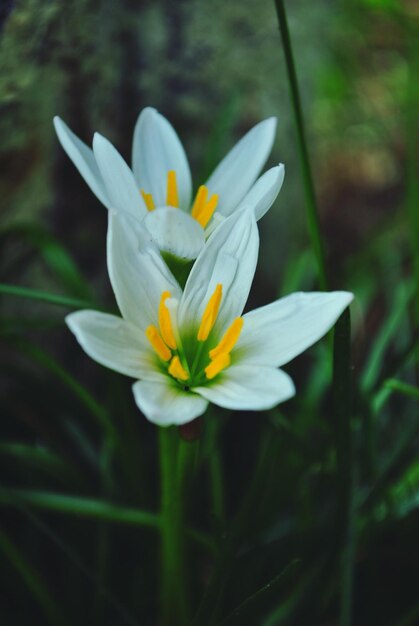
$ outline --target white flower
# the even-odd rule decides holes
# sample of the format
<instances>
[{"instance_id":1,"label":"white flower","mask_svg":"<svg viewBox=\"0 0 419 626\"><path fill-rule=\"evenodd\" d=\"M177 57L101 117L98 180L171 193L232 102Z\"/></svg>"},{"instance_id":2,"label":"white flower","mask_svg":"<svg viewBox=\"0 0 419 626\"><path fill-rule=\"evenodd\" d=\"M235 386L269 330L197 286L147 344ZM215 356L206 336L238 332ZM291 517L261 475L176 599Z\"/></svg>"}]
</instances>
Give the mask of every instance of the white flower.
<instances>
[{"instance_id":1,"label":"white flower","mask_svg":"<svg viewBox=\"0 0 419 626\"><path fill-rule=\"evenodd\" d=\"M122 318L94 311L80 311L69 315L65 320L87 354L101 364L138 380L133 386L136 404L149 420L159 425L184 424L204 413L209 402L230 409L257 410L269 409L295 394L293 382L286 373L277 368L291 360L323 336L353 299L352 293L342 292L292 294L271 304L242 315L255 271L258 251L258 233L255 218L246 210L227 218L211 236L195 262L183 292L164 262L153 242L146 241L131 219L110 212L108 238L108 271Z\"/></svg>"},{"instance_id":2,"label":"white flower","mask_svg":"<svg viewBox=\"0 0 419 626\"><path fill-rule=\"evenodd\" d=\"M97 132L93 138L93 151L77 137L60 118L54 117L54 123L58 137L64 149L96 196L108 208L131 215L146 227L161 250L182 259L194 260L217 223L245 205L253 208L256 218L260 219L268 210L278 195L284 179L284 166L281 164L269 170L257 180L261 170L272 148L276 126L276 118L269 118L259 123L244 136L220 163L205 184L200 186L193 202L190 168L184 149L175 131L168 121L153 108L145 108L139 116L134 132L132 161L133 167L132 171L111 143Z\"/></svg>"}]
</instances>

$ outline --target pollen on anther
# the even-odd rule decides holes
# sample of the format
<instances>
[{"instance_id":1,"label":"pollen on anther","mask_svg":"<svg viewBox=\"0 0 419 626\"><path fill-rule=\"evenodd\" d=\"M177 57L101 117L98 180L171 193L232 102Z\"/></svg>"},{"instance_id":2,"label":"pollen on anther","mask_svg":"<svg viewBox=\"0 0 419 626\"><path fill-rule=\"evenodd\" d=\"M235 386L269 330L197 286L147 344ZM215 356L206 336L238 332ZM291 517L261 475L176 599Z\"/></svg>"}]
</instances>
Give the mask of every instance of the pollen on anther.
<instances>
[{"instance_id":1,"label":"pollen on anther","mask_svg":"<svg viewBox=\"0 0 419 626\"><path fill-rule=\"evenodd\" d=\"M158 330L155 326L151 325L147 327L145 332L146 336L153 348L157 355L164 361L169 361L172 355L171 351L164 342Z\"/></svg>"},{"instance_id":2,"label":"pollen on anther","mask_svg":"<svg viewBox=\"0 0 419 626\"><path fill-rule=\"evenodd\" d=\"M244 322L242 317L237 317L228 328L220 341L215 348L211 349L209 353L210 359L213 360L217 358L219 354L226 353L230 353L236 344L239 338Z\"/></svg>"},{"instance_id":3,"label":"pollen on anther","mask_svg":"<svg viewBox=\"0 0 419 626\"><path fill-rule=\"evenodd\" d=\"M179 380L184 381L188 380L189 376L187 372L181 363L179 358L176 354L173 358L169 366L168 371L170 375Z\"/></svg>"},{"instance_id":4,"label":"pollen on anther","mask_svg":"<svg viewBox=\"0 0 419 626\"><path fill-rule=\"evenodd\" d=\"M198 217L196 218L203 228L205 228L210 220L217 206L218 202L218 195L215 193L205 205Z\"/></svg>"},{"instance_id":5,"label":"pollen on anther","mask_svg":"<svg viewBox=\"0 0 419 626\"><path fill-rule=\"evenodd\" d=\"M177 345L173 329L172 322L169 310L165 302L171 295L169 291L163 291L160 302L158 315L160 331L162 337L164 341L171 349L175 350L177 349Z\"/></svg>"},{"instance_id":6,"label":"pollen on anther","mask_svg":"<svg viewBox=\"0 0 419 626\"><path fill-rule=\"evenodd\" d=\"M207 201L208 189L205 185L201 185L198 190L191 212L193 218L197 219L205 205Z\"/></svg>"},{"instance_id":7,"label":"pollen on anther","mask_svg":"<svg viewBox=\"0 0 419 626\"><path fill-rule=\"evenodd\" d=\"M166 201L169 206L177 208L179 207L178 191L177 186L176 172L173 170L169 170L167 177L167 188Z\"/></svg>"},{"instance_id":8,"label":"pollen on anther","mask_svg":"<svg viewBox=\"0 0 419 626\"><path fill-rule=\"evenodd\" d=\"M153 211L155 208L154 200L152 195L151 193L147 193L143 190L141 188L141 194L147 207L148 211Z\"/></svg>"},{"instance_id":9,"label":"pollen on anther","mask_svg":"<svg viewBox=\"0 0 419 626\"><path fill-rule=\"evenodd\" d=\"M194 204L191 211L192 217L204 228L206 227L212 216L218 204L218 194L213 194L208 201L208 189L205 185L201 185L198 190Z\"/></svg>"},{"instance_id":10,"label":"pollen on anther","mask_svg":"<svg viewBox=\"0 0 419 626\"><path fill-rule=\"evenodd\" d=\"M203 314L201 323L198 332L197 337L198 341L206 341L216 321L221 301L222 295L222 285L218 283L213 293L208 302Z\"/></svg>"},{"instance_id":11,"label":"pollen on anther","mask_svg":"<svg viewBox=\"0 0 419 626\"><path fill-rule=\"evenodd\" d=\"M215 359L211 361L209 365L205 368L205 372L207 379L211 380L216 376L223 370L230 365L231 361L231 356L227 353L223 353L218 355Z\"/></svg>"}]
</instances>

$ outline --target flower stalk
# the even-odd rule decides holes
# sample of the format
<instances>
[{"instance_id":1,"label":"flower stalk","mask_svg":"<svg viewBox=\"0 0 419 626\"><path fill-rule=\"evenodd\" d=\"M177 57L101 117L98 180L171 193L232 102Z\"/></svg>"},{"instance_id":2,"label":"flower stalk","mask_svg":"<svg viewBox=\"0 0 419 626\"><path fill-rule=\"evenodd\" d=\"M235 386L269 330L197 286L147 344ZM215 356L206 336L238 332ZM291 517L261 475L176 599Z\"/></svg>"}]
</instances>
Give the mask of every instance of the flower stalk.
<instances>
[{"instance_id":1,"label":"flower stalk","mask_svg":"<svg viewBox=\"0 0 419 626\"><path fill-rule=\"evenodd\" d=\"M337 477L337 524L339 547L340 607L339 626L351 626L354 566L356 535L354 511L354 462L353 437L351 424L352 416L351 367L351 334L350 311L346 309L336 324L334 334L334 365L333 369L334 399L334 412L336 447Z\"/></svg>"},{"instance_id":2,"label":"flower stalk","mask_svg":"<svg viewBox=\"0 0 419 626\"><path fill-rule=\"evenodd\" d=\"M316 198L310 164L302 109L297 77L285 7L283 0L275 0L276 9L283 45L288 80L296 130L300 164L302 172L308 227L313 249L317 262L319 285L322 290L326 290L328 286L324 248L321 233Z\"/></svg>"},{"instance_id":3,"label":"flower stalk","mask_svg":"<svg viewBox=\"0 0 419 626\"><path fill-rule=\"evenodd\" d=\"M183 483L183 472L179 471L179 438L176 428L159 428L160 465L161 481L161 516L162 520L161 529L161 626L179 626L188 623L188 605L186 597L187 582L186 577L184 528L182 503L183 499L182 487Z\"/></svg>"}]
</instances>

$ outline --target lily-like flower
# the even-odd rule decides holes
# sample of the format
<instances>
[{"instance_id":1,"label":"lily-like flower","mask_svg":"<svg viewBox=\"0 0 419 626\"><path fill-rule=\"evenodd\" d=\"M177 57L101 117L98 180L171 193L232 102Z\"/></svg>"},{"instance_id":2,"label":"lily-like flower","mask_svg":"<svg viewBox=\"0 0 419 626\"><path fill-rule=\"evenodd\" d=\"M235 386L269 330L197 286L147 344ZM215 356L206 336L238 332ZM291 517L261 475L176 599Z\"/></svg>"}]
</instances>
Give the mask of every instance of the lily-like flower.
<instances>
[{"instance_id":1,"label":"lily-like flower","mask_svg":"<svg viewBox=\"0 0 419 626\"><path fill-rule=\"evenodd\" d=\"M184 424L203 414L209 402L228 409L255 410L269 409L294 395L295 389L291 379L280 367L308 348L328 331L353 298L351 293L341 291L326 293L296 293L242 315L256 268L259 240L255 218L248 209L227 218L213 233L194 264L183 291L164 262L153 241L146 240L143 230L136 232L135 222L110 211L108 237L108 268L111 282L122 317L88 310L72 313L65 320L87 354L102 365L136 379L133 389L136 404L150 421L163 426Z\"/></svg>"},{"instance_id":2,"label":"lily-like flower","mask_svg":"<svg viewBox=\"0 0 419 626\"><path fill-rule=\"evenodd\" d=\"M210 233L221 220L244 206L252 206L256 219L260 219L268 210L278 195L284 179L284 168L282 164L272 168L258 178L272 148L276 126L276 118L269 118L259 123L246 134L224 158L206 182L199 187L195 198L192 202L192 186L190 169L184 149L175 131L168 121L153 108L145 108L139 116L134 133L132 157L132 170L108 140L95 132L92 150L77 137L59 117L54 118L55 129L62 146L98 199L109 209L130 215L144 225L161 251L182 259L191 260L196 258Z\"/></svg>"}]
</instances>

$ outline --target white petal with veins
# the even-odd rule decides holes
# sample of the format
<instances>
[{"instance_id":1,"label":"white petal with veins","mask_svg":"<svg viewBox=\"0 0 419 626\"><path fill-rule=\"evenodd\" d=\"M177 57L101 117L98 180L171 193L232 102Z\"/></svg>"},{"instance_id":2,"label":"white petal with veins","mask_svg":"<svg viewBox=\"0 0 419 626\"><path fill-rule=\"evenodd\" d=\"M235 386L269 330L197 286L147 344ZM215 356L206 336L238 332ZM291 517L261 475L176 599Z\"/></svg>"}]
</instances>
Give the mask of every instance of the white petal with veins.
<instances>
[{"instance_id":1,"label":"white petal with veins","mask_svg":"<svg viewBox=\"0 0 419 626\"><path fill-rule=\"evenodd\" d=\"M172 170L176 172L180 207L185 210L189 207L191 200L192 181L188 161L183 146L171 124L159 113L153 108L147 107L140 114L134 131L133 150L133 170L138 186L146 192L153 195L155 206L166 206L166 188L168 171Z\"/></svg>"},{"instance_id":2,"label":"white petal with veins","mask_svg":"<svg viewBox=\"0 0 419 626\"><path fill-rule=\"evenodd\" d=\"M137 186L133 175L130 169L122 157L109 141L104 137L95 132L93 143L93 151L101 173L106 186L107 192L112 204L112 208L121 212L130 214L135 218L140 219L146 215L147 209Z\"/></svg>"},{"instance_id":3,"label":"white petal with veins","mask_svg":"<svg viewBox=\"0 0 419 626\"><path fill-rule=\"evenodd\" d=\"M113 205L108 195L106 187L96 161L92 150L74 134L68 126L57 116L54 119L54 124L57 135L63 148L95 195L109 210Z\"/></svg>"},{"instance_id":4,"label":"white petal with veins","mask_svg":"<svg viewBox=\"0 0 419 626\"><path fill-rule=\"evenodd\" d=\"M188 214L177 208L167 207L163 207L149 212L144 221L145 226L160 249L182 259L189 260L195 259L205 244L205 237L204 230L197 221Z\"/></svg>"},{"instance_id":5,"label":"white petal with veins","mask_svg":"<svg viewBox=\"0 0 419 626\"><path fill-rule=\"evenodd\" d=\"M257 221L261 219L270 208L276 199L281 189L284 180L285 172L285 167L281 164L264 173L255 183L242 201L240 206L247 206L252 207Z\"/></svg>"},{"instance_id":6,"label":"white petal with veins","mask_svg":"<svg viewBox=\"0 0 419 626\"><path fill-rule=\"evenodd\" d=\"M353 299L353 294L343 291L331 292L294 293L268 305L254 310L244 315L244 327L236 347L237 355L243 355L247 362L263 365L280 366L288 362L311 346L328 332Z\"/></svg>"},{"instance_id":7,"label":"white petal with veins","mask_svg":"<svg viewBox=\"0 0 419 626\"><path fill-rule=\"evenodd\" d=\"M211 402L224 408L236 410L267 410L288 399L295 395L295 388L291 379L285 372L274 368L248 365L244 363L227 368L214 383L193 389Z\"/></svg>"},{"instance_id":8,"label":"white petal with veins","mask_svg":"<svg viewBox=\"0 0 419 626\"><path fill-rule=\"evenodd\" d=\"M216 210L226 216L232 213L254 183L266 161L272 148L276 129L276 118L272 117L265 120L256 125L239 141L219 164L206 183L211 194L219 194L219 202Z\"/></svg>"},{"instance_id":9,"label":"white petal with veins","mask_svg":"<svg viewBox=\"0 0 419 626\"><path fill-rule=\"evenodd\" d=\"M136 403L147 419L152 422L161 426L177 425L181 425L193 420L204 413L208 405L208 401L202 397L189 391L186 392L175 386L174 381L167 377L158 382L140 381L133 385L133 390Z\"/></svg>"},{"instance_id":10,"label":"white petal with veins","mask_svg":"<svg viewBox=\"0 0 419 626\"><path fill-rule=\"evenodd\" d=\"M109 212L109 218L107 248L108 271L117 302L123 317L144 330L148 325L157 323L158 308L163 291L169 291L173 297L179 299L181 295L181 290L176 280L164 262L156 246L147 231L133 220L120 214Z\"/></svg>"},{"instance_id":11,"label":"white petal with veins","mask_svg":"<svg viewBox=\"0 0 419 626\"><path fill-rule=\"evenodd\" d=\"M154 358L144 334L128 322L116 316L95 311L85 310L69 314L66 318L66 323L77 339L84 351L93 359L106 367L125 375L135 378L141 378L152 379L156 377L155 372Z\"/></svg>"}]
</instances>

